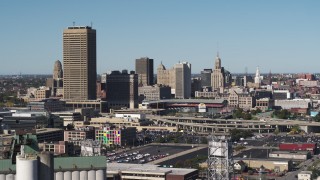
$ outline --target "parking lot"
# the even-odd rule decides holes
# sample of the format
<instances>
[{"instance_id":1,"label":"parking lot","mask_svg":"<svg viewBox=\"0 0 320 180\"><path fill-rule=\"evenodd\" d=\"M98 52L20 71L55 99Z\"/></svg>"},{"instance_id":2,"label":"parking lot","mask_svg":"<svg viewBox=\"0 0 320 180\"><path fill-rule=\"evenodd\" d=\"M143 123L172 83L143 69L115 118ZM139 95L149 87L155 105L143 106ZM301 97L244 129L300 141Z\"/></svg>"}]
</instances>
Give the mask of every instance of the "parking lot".
<instances>
[{"instance_id":1,"label":"parking lot","mask_svg":"<svg viewBox=\"0 0 320 180\"><path fill-rule=\"evenodd\" d=\"M126 151L121 153L113 154L110 153L107 158L107 162L130 163L138 163L143 164L152 161L174 154L193 148L191 146L187 146L159 145L147 145L149 146L145 146L132 150Z\"/></svg>"}]
</instances>

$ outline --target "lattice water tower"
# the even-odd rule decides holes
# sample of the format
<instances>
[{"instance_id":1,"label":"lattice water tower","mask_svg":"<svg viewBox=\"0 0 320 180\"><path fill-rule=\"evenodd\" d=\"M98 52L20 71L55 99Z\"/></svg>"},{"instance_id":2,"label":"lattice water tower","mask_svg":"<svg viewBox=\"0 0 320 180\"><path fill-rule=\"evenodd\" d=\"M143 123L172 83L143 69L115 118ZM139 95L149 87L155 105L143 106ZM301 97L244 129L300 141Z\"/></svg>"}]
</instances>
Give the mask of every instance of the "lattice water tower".
<instances>
[{"instance_id":1,"label":"lattice water tower","mask_svg":"<svg viewBox=\"0 0 320 180\"><path fill-rule=\"evenodd\" d=\"M232 178L233 172L233 167L232 148L232 144L229 137L223 136L213 136L213 135L208 137L208 180L229 180Z\"/></svg>"}]
</instances>

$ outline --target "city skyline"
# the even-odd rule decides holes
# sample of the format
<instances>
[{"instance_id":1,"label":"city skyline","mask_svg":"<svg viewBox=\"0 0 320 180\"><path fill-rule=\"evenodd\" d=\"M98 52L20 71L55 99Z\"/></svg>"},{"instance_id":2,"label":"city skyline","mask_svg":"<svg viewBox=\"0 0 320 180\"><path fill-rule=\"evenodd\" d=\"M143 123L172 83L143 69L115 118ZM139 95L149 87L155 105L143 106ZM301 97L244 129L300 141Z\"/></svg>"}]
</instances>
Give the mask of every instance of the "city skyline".
<instances>
[{"instance_id":1,"label":"city skyline","mask_svg":"<svg viewBox=\"0 0 320 180\"><path fill-rule=\"evenodd\" d=\"M97 31L97 73L100 74L108 71L125 69L134 70L135 59L142 57L148 57L154 60L154 67L158 66L160 62L169 67L180 61L189 61L192 65L192 74L199 74L201 70L214 67L215 54L219 50L223 68L233 73L244 73L247 66L248 73L254 73L258 65L263 75L270 71L274 73L300 73L304 72L314 73L318 72L316 64L319 57L318 50L320 26L316 23L320 16L319 7L320 2L314 1L303 2L295 1L271 1L265 2L245 1L228 3L215 1L203 1L199 3L191 1L164 1L158 2L140 1L130 2L132 1L94 3L86 2L78 3L76 7L73 2L43 2L39 1L27 2L18 2L2 2L0 8L1 22L9 28L3 28L0 36L2 53L0 53L1 63L0 74L50 74L54 63L57 59L63 61L62 54L62 33L64 28L73 25L80 26L92 25ZM86 9L89 13L83 13Z\"/></svg>"}]
</instances>

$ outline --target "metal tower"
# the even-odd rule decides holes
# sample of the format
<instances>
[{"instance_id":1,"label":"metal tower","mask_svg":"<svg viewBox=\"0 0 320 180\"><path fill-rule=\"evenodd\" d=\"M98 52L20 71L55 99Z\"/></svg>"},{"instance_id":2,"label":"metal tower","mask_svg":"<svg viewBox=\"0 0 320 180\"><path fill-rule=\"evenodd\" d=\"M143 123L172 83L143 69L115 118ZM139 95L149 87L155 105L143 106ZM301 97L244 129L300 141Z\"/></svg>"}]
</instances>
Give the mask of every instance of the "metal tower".
<instances>
[{"instance_id":1,"label":"metal tower","mask_svg":"<svg viewBox=\"0 0 320 180\"><path fill-rule=\"evenodd\" d=\"M229 180L232 178L233 172L233 166L232 149L232 145L229 137L223 136L216 136L212 135L208 137L208 180Z\"/></svg>"}]
</instances>

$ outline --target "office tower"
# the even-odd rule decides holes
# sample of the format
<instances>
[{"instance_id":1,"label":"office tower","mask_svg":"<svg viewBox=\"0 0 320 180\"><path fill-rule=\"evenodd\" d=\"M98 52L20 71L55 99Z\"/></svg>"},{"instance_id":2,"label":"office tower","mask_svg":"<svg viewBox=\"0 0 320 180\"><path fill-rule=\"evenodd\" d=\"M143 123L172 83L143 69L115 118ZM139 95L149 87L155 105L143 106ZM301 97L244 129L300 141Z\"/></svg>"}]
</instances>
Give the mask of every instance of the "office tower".
<instances>
[{"instance_id":1,"label":"office tower","mask_svg":"<svg viewBox=\"0 0 320 180\"><path fill-rule=\"evenodd\" d=\"M191 64L186 62L181 63L175 64L173 68L166 70L165 66L161 63L157 69L157 84L159 85L163 85L171 87L171 94L175 94L175 98L190 98L191 94Z\"/></svg>"},{"instance_id":2,"label":"office tower","mask_svg":"<svg viewBox=\"0 0 320 180\"><path fill-rule=\"evenodd\" d=\"M223 89L225 86L225 80L224 69L225 68L221 67L221 60L219 56L219 54L217 54L215 62L215 66L213 70L213 73L211 75L211 85L213 89L214 90L219 89Z\"/></svg>"},{"instance_id":3,"label":"office tower","mask_svg":"<svg viewBox=\"0 0 320 180\"><path fill-rule=\"evenodd\" d=\"M175 64L174 68L175 70L175 79L176 77L175 86L175 97L178 98L190 98L191 96L191 64L187 62L185 62L181 63Z\"/></svg>"},{"instance_id":4,"label":"office tower","mask_svg":"<svg viewBox=\"0 0 320 180\"><path fill-rule=\"evenodd\" d=\"M260 72L259 67L257 67L255 76L254 81L256 85L257 83L260 87L261 81L263 78L264 77L260 76Z\"/></svg>"},{"instance_id":5,"label":"office tower","mask_svg":"<svg viewBox=\"0 0 320 180\"><path fill-rule=\"evenodd\" d=\"M124 107L133 109L138 107L138 75L133 71L131 71L129 75L126 69L121 72L119 71L112 71L111 74L107 74L106 79L106 91L107 97L106 97L108 104L109 108L115 109L119 109Z\"/></svg>"},{"instance_id":6,"label":"office tower","mask_svg":"<svg viewBox=\"0 0 320 180\"><path fill-rule=\"evenodd\" d=\"M52 86L52 91L51 95L56 96L60 96L58 95L62 94L63 82L63 71L61 62L58 60L57 60L54 65L53 75Z\"/></svg>"},{"instance_id":7,"label":"office tower","mask_svg":"<svg viewBox=\"0 0 320 180\"><path fill-rule=\"evenodd\" d=\"M88 26L74 26L68 28L64 30L63 35L63 57L64 79L63 83L64 91L63 99L80 100L92 100L96 99L96 34L96 30L95 30Z\"/></svg>"},{"instance_id":8,"label":"office tower","mask_svg":"<svg viewBox=\"0 0 320 180\"><path fill-rule=\"evenodd\" d=\"M212 69L203 69L205 70L201 71L201 87L207 86L205 87L211 86L211 77Z\"/></svg>"},{"instance_id":9,"label":"office tower","mask_svg":"<svg viewBox=\"0 0 320 180\"><path fill-rule=\"evenodd\" d=\"M135 70L137 75L138 73L138 78L139 86L153 85L154 83L153 63L153 59L149 59L148 57L142 57L144 58L136 59L135 66Z\"/></svg>"}]
</instances>

